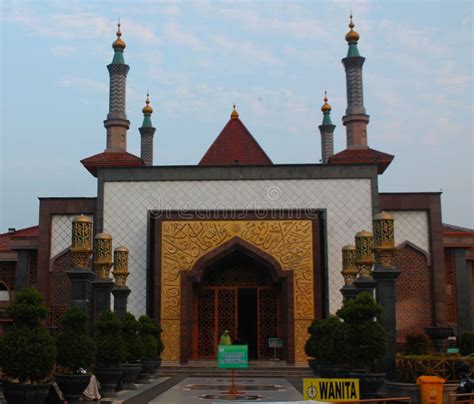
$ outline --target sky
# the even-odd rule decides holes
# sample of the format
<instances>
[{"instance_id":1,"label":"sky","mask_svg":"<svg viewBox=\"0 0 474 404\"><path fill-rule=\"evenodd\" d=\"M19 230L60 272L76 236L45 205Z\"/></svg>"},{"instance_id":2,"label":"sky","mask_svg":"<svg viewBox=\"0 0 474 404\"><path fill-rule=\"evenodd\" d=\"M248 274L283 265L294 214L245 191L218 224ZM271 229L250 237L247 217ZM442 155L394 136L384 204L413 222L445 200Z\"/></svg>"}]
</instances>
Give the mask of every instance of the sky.
<instances>
[{"instance_id":1,"label":"sky","mask_svg":"<svg viewBox=\"0 0 474 404\"><path fill-rule=\"evenodd\" d=\"M15 1L1 0L0 5L0 94L1 98L0 189L0 233L11 227L20 228L38 224L39 196L96 196L97 182L81 165L80 160L104 150L106 138L103 124L108 108L108 73L106 67L112 60L117 18L121 19L126 61L130 66L127 82L127 115L132 124L128 133L128 151L139 156L139 134L145 97L148 89L154 111L152 119L155 127L154 165L195 165L227 122L234 102L243 122L275 163L318 163L321 157L319 126L322 119L320 108L327 88L335 131L335 152L345 149L345 128L341 122L346 106L345 74L341 60L347 53L346 35L349 14L352 9L356 31L360 33L359 51L366 59L364 66L364 100L370 121L367 132L370 147L395 155L395 159L379 180L380 192L442 192L443 222L474 228L473 51L473 1L203 1Z\"/></svg>"}]
</instances>

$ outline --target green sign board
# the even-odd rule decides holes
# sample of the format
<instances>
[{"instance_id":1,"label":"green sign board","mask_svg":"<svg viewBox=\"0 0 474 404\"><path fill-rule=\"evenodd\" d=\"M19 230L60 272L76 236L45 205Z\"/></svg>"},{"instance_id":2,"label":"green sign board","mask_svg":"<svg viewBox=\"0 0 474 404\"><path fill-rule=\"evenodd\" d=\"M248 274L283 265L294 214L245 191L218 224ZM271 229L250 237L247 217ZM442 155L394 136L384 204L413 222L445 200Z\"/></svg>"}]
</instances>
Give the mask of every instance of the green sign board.
<instances>
[{"instance_id":1,"label":"green sign board","mask_svg":"<svg viewBox=\"0 0 474 404\"><path fill-rule=\"evenodd\" d=\"M231 369L240 368L248 368L248 345L218 345L218 368L227 368Z\"/></svg>"},{"instance_id":2,"label":"green sign board","mask_svg":"<svg viewBox=\"0 0 474 404\"><path fill-rule=\"evenodd\" d=\"M270 348L282 348L283 346L283 342L281 338L269 338L268 340L268 344Z\"/></svg>"}]
</instances>

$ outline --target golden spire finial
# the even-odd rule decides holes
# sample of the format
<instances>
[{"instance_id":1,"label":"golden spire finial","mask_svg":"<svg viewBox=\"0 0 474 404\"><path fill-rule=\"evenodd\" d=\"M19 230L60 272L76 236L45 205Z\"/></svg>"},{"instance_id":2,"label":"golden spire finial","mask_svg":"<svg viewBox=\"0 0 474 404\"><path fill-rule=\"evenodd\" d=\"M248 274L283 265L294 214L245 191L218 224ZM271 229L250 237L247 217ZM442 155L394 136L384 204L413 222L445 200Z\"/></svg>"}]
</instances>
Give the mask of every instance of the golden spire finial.
<instances>
[{"instance_id":1,"label":"golden spire finial","mask_svg":"<svg viewBox=\"0 0 474 404\"><path fill-rule=\"evenodd\" d=\"M112 47L115 49L118 48L125 49L126 45L124 41L121 38L122 35L120 27L121 27L120 19L119 18L117 25L117 33L116 31L117 38L113 43Z\"/></svg>"},{"instance_id":2,"label":"golden spire finial","mask_svg":"<svg viewBox=\"0 0 474 404\"><path fill-rule=\"evenodd\" d=\"M324 104L322 105L321 110L323 113L326 112L330 112L332 110L332 106L328 103L327 91L325 90Z\"/></svg>"},{"instance_id":3,"label":"golden spire finial","mask_svg":"<svg viewBox=\"0 0 474 404\"><path fill-rule=\"evenodd\" d=\"M233 106L233 110L231 114L231 118L233 119L237 119L239 116L238 112L236 110L236 106L234 102Z\"/></svg>"},{"instance_id":4,"label":"golden spire finial","mask_svg":"<svg viewBox=\"0 0 474 404\"><path fill-rule=\"evenodd\" d=\"M149 93L147 90L146 102L145 100L146 105L145 106L142 110L143 113L151 115L153 111L152 107L150 105Z\"/></svg>"},{"instance_id":5,"label":"golden spire finial","mask_svg":"<svg viewBox=\"0 0 474 404\"><path fill-rule=\"evenodd\" d=\"M352 12L351 10L350 17L350 21L348 27L349 25L350 31L346 34L345 38L347 42L356 42L358 41L360 37L358 33L352 29L355 27L353 20Z\"/></svg>"}]
</instances>

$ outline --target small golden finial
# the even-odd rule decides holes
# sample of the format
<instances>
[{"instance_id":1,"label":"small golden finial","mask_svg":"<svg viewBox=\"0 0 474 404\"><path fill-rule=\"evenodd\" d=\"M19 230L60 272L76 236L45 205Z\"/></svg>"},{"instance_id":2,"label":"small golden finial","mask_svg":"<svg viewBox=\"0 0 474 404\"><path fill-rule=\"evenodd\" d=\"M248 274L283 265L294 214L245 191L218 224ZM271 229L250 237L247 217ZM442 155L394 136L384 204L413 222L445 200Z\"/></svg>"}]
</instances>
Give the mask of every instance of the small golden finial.
<instances>
[{"instance_id":1,"label":"small golden finial","mask_svg":"<svg viewBox=\"0 0 474 404\"><path fill-rule=\"evenodd\" d=\"M358 33L352 29L355 27L353 20L352 12L351 10L350 17L350 21L348 27L349 25L350 31L346 34L345 38L347 42L356 42L358 41L360 37Z\"/></svg>"},{"instance_id":2,"label":"small golden finial","mask_svg":"<svg viewBox=\"0 0 474 404\"><path fill-rule=\"evenodd\" d=\"M323 113L326 112L330 112L332 110L332 106L328 103L327 91L325 91L324 103L321 108L321 110Z\"/></svg>"},{"instance_id":3,"label":"small golden finial","mask_svg":"<svg viewBox=\"0 0 474 404\"><path fill-rule=\"evenodd\" d=\"M146 114L151 115L153 111L152 107L150 105L149 93L147 90L146 102L145 100L146 105L145 106L142 110L143 113Z\"/></svg>"},{"instance_id":4,"label":"small golden finial","mask_svg":"<svg viewBox=\"0 0 474 404\"><path fill-rule=\"evenodd\" d=\"M120 19L119 18L117 25L117 33L116 31L117 38L113 43L112 47L115 49L117 48L124 49L125 49L126 45L124 41L121 38L122 35L120 27L121 27Z\"/></svg>"},{"instance_id":5,"label":"small golden finial","mask_svg":"<svg viewBox=\"0 0 474 404\"><path fill-rule=\"evenodd\" d=\"M231 118L233 119L237 119L239 116L238 112L236 110L236 106L234 102L233 106L233 110L231 114Z\"/></svg>"}]
</instances>

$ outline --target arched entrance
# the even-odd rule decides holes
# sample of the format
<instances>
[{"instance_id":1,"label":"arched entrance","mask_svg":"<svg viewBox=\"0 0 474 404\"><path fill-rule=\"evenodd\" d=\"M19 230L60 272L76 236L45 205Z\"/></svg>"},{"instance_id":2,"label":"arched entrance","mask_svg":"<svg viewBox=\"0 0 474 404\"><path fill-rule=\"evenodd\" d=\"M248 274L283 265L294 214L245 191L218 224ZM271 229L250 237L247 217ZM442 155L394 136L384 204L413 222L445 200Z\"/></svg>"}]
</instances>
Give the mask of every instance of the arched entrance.
<instances>
[{"instance_id":1,"label":"arched entrance","mask_svg":"<svg viewBox=\"0 0 474 404\"><path fill-rule=\"evenodd\" d=\"M280 359L293 360L293 314L288 303L293 301L292 275L291 271L283 271L279 265L273 258L238 238L234 238L198 261L192 270L186 273L182 273L181 282L184 298L182 302L182 314L181 361L185 362L190 359L215 359L217 355L217 345L224 330L229 330L233 343L247 344L249 348L249 359L270 359L273 355L273 350L268 347L268 339L276 337L284 339L284 348L280 354Z\"/></svg>"},{"instance_id":2,"label":"arched entrance","mask_svg":"<svg viewBox=\"0 0 474 404\"><path fill-rule=\"evenodd\" d=\"M249 359L266 359L272 357L272 351L268 347L268 338L278 337L279 299L279 285L273 282L267 268L240 251L236 250L207 268L200 284L196 289L194 305L196 314L196 321L194 331L194 343L193 356L198 359L212 359L216 357L216 350L219 338L225 330L229 330L233 343L248 345L249 353Z\"/></svg>"}]
</instances>

